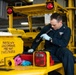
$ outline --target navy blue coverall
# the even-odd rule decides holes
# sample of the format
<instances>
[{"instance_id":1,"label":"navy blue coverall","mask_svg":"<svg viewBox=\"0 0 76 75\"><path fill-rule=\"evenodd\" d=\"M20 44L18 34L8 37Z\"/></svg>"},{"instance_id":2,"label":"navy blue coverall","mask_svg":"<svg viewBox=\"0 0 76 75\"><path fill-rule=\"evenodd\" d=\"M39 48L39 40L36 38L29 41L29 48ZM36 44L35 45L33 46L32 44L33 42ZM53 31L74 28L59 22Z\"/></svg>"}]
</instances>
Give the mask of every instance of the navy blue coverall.
<instances>
[{"instance_id":1,"label":"navy blue coverall","mask_svg":"<svg viewBox=\"0 0 76 75\"><path fill-rule=\"evenodd\" d=\"M65 47L67 46L70 39L71 33L71 32L70 28L65 25L64 25L59 29L55 30L51 27L50 23L49 25L46 25L36 37L35 40L34 40L32 45L31 48L35 50L39 44L42 40L41 38L41 40L37 42L37 41L40 37L42 34L47 33L49 37L50 36L52 38L52 42L50 41L45 40L45 43L44 48L50 52L52 56L55 61L55 62L59 61L63 63L65 74L66 75L74 75L74 61L72 52ZM50 30L50 32L47 31Z\"/></svg>"}]
</instances>

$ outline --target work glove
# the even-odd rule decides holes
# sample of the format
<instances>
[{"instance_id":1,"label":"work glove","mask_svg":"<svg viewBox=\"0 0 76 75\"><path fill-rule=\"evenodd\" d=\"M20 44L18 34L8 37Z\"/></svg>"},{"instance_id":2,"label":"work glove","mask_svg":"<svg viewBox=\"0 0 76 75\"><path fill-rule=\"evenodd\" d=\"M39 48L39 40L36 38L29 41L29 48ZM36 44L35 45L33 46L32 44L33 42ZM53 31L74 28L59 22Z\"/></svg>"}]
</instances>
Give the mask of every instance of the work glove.
<instances>
[{"instance_id":1,"label":"work glove","mask_svg":"<svg viewBox=\"0 0 76 75\"><path fill-rule=\"evenodd\" d=\"M42 34L40 37L44 40L50 41L52 38L50 37L45 33L46 34Z\"/></svg>"},{"instance_id":2,"label":"work glove","mask_svg":"<svg viewBox=\"0 0 76 75\"><path fill-rule=\"evenodd\" d=\"M30 49L29 48L28 53L32 53L34 50L35 49Z\"/></svg>"}]
</instances>

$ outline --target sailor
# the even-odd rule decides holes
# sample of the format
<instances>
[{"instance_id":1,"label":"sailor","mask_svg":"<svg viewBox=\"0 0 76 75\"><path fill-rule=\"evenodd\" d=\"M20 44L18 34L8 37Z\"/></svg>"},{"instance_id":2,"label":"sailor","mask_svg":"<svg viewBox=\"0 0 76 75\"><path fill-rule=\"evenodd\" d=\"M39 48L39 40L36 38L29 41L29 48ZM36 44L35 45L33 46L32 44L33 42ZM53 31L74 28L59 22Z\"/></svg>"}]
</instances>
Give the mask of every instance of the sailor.
<instances>
[{"instance_id":1,"label":"sailor","mask_svg":"<svg viewBox=\"0 0 76 75\"><path fill-rule=\"evenodd\" d=\"M65 75L74 75L74 61L72 52L67 48L66 48L69 42L71 35L71 30L67 25L63 24L62 16L58 13L53 13L50 18L50 24L45 26L44 28L43 26L43 28L38 35L37 35L32 44L31 49L28 50L28 52L34 52L39 44L40 44L41 41L45 40L45 46L44 44L45 49L49 51L51 55L55 62L62 62L64 67Z\"/></svg>"}]
</instances>

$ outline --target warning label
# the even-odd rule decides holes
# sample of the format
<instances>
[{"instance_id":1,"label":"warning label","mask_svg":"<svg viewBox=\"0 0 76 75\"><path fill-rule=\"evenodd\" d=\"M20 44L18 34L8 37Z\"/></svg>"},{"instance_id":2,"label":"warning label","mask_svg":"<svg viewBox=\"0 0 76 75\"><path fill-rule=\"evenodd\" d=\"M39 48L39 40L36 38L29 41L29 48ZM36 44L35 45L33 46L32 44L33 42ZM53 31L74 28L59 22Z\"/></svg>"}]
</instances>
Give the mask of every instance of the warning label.
<instances>
[{"instance_id":1,"label":"warning label","mask_svg":"<svg viewBox=\"0 0 76 75\"><path fill-rule=\"evenodd\" d=\"M2 49L1 54L11 53L15 53L15 49L14 51L15 46L15 42L11 41L13 42L7 41L3 41L2 44Z\"/></svg>"}]
</instances>

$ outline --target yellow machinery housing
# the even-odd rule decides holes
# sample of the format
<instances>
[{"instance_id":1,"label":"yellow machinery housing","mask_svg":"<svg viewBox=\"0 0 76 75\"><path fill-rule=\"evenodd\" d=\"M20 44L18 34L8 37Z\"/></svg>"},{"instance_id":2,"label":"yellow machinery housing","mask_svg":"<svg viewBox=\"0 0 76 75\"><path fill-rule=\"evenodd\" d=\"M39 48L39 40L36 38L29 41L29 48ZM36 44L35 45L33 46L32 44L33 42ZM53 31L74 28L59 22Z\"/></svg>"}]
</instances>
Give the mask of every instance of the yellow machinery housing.
<instances>
[{"instance_id":1,"label":"yellow machinery housing","mask_svg":"<svg viewBox=\"0 0 76 75\"><path fill-rule=\"evenodd\" d=\"M21 54L23 51L23 42L21 38L17 36L0 36L0 67L2 65L6 65L6 59L8 58L12 59L9 57L13 57L17 55L17 54Z\"/></svg>"},{"instance_id":2,"label":"yellow machinery housing","mask_svg":"<svg viewBox=\"0 0 76 75\"><path fill-rule=\"evenodd\" d=\"M13 6L13 11L16 12L27 15L28 17L29 28L29 32L25 32L22 30L17 29L13 28L13 13L9 14L8 13L9 19L9 26L8 31L12 33L13 35L16 34L20 34L22 38L24 40L22 41L21 39L21 38L20 38L16 36L9 36L11 37L7 36L3 37L4 36L0 36L0 39L3 41L0 41L0 45L1 45L0 47L1 51L0 55L1 53L0 62L4 65L4 58L7 57L7 59L5 61L6 61L6 65L8 65L7 61L8 63L8 59L9 60L13 62L12 66L1 66L0 68L3 69L0 72L0 74L6 75L10 75L11 72L11 75L24 75L24 74L28 75L32 74L30 75L48 75L48 72L50 72L54 70L60 71L59 72L63 75L64 75L63 68L63 67L62 63L59 63L52 66L44 67L39 67L32 65L34 66L25 66L27 67L19 66L14 66L14 62L13 61L12 56L15 56L17 54L22 53L23 46L23 41L24 41L24 44L27 46L31 46L31 44L33 40L36 36L38 34L37 32L33 32L32 25L32 16L37 16L41 15L48 14L56 12L63 14L66 14L67 18L68 18L67 23L67 25L71 28L72 32L71 39L68 45L68 47L74 54L74 49L76 49L75 45L74 44L74 35L75 37L74 28L74 11L72 11L76 9L74 6L74 2L72 0L68 0L68 7L64 8L59 4L53 0L46 0L46 2L53 1L54 5L54 8L52 10L48 10L46 7L46 3L40 4L35 4L27 6ZM43 48L44 42L42 42L39 46L37 50L39 50ZM73 67L75 67L74 71L74 75L76 75L76 71L75 73L76 68L76 64L74 64L75 66ZM6 48L8 51L7 53L5 50ZM32 40L29 38L32 37ZM76 54L73 55L76 56ZM8 58L9 56L11 58ZM15 52L17 53L12 53ZM11 50L13 51L10 51ZM8 54L5 54L6 53ZM48 56L48 53L47 54Z\"/></svg>"},{"instance_id":3,"label":"yellow machinery housing","mask_svg":"<svg viewBox=\"0 0 76 75\"><path fill-rule=\"evenodd\" d=\"M12 57L6 59L6 65L5 66L1 66L0 69L0 74L7 75L11 75L9 74L14 75L48 75L48 72L52 71L57 69L62 75L64 75L62 71L63 70L62 63L56 64L55 64L52 66L50 66L50 62L49 58L50 56L49 52L46 51L46 56L47 54L46 60L47 58L46 62L47 60L46 65L47 66L43 67L35 66L35 64L28 66L16 66L15 67L14 62L12 58ZM8 66L8 63L9 59L12 63L11 67L9 64ZM36 53L34 51L33 55ZM35 57L33 57L33 58L34 58ZM61 68L62 68L62 69L61 70Z\"/></svg>"}]
</instances>

